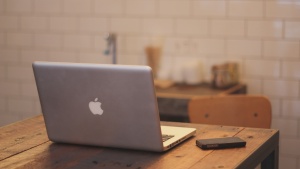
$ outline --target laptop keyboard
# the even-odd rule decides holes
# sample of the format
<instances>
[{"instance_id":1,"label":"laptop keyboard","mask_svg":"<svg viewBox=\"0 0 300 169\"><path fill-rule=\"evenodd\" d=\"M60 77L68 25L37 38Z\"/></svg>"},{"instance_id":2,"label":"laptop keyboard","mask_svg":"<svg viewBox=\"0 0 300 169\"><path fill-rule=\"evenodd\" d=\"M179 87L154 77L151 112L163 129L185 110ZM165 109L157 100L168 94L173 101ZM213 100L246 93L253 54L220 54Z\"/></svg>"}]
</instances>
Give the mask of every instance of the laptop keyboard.
<instances>
[{"instance_id":1,"label":"laptop keyboard","mask_svg":"<svg viewBox=\"0 0 300 169\"><path fill-rule=\"evenodd\" d=\"M175 136L173 135L162 134L162 141L164 142L168 140L173 137Z\"/></svg>"}]
</instances>

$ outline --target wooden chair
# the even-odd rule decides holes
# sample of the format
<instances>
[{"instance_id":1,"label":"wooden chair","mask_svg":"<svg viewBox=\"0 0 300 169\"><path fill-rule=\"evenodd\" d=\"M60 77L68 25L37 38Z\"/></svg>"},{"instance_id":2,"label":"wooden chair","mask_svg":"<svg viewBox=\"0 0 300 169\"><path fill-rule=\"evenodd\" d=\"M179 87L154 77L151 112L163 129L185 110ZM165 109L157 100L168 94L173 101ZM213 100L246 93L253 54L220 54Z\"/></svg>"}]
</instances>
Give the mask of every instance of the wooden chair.
<instances>
[{"instance_id":1,"label":"wooden chair","mask_svg":"<svg viewBox=\"0 0 300 169\"><path fill-rule=\"evenodd\" d=\"M225 96L211 96L197 97L193 98L189 101L188 110L189 117L191 123L198 123L219 125L238 126L246 127L263 128L271 128L271 106L270 102L267 98L263 96L245 95L227 95Z\"/></svg>"}]
</instances>

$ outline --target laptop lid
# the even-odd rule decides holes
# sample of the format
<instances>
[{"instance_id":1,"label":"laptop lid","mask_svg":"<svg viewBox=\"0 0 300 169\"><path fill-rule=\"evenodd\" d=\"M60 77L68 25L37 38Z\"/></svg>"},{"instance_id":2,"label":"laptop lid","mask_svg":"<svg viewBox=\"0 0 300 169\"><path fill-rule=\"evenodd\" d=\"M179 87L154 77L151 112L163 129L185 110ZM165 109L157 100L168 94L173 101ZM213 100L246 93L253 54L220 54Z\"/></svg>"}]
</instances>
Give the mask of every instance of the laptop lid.
<instances>
[{"instance_id":1,"label":"laptop lid","mask_svg":"<svg viewBox=\"0 0 300 169\"><path fill-rule=\"evenodd\" d=\"M111 147L157 151L161 151L165 149L162 142L160 122L151 68L146 66L107 65L103 64L58 63L48 62L34 62L33 67L43 114L45 119L46 127L49 139L55 142L59 142L100 146Z\"/></svg>"}]
</instances>

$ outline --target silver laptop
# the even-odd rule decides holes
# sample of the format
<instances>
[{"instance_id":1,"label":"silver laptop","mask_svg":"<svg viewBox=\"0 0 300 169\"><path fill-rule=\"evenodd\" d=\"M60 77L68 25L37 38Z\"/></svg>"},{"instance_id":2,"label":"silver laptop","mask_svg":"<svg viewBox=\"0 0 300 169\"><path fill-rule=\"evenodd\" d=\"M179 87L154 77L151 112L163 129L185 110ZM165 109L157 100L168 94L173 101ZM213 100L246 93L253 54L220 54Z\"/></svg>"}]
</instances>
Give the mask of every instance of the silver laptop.
<instances>
[{"instance_id":1,"label":"silver laptop","mask_svg":"<svg viewBox=\"0 0 300 169\"><path fill-rule=\"evenodd\" d=\"M160 121L151 68L147 66L136 66L93 64L65 63L43 62L34 62L33 67L36 83L38 90L41 106L45 121L48 136L50 140L55 142L79 144L109 147L132 149L155 151L163 151L167 150L195 134L196 129L192 128L188 128L167 126L161 126Z\"/></svg>"}]
</instances>

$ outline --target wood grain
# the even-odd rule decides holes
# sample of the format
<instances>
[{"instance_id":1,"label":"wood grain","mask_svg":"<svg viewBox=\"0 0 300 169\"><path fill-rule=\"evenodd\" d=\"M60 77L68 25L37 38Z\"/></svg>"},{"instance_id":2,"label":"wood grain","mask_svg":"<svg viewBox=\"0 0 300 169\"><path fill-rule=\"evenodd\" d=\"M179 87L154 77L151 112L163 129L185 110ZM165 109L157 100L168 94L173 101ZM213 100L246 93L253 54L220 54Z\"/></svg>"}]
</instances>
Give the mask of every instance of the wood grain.
<instances>
[{"instance_id":1,"label":"wood grain","mask_svg":"<svg viewBox=\"0 0 300 169\"><path fill-rule=\"evenodd\" d=\"M124 168L128 169L157 168L173 168L177 169L186 168L240 168L244 167L248 168L256 165L268 156L278 145L278 130L249 128L224 126L193 124L189 123L161 122L164 125L173 125L185 127L193 127L197 128L197 132L195 136L189 139L170 150L166 152L160 153L122 149L65 144L53 143L48 140L42 116L38 116L24 121L0 128L0 134L1 138L0 143L1 153L0 168L57 168L61 169L70 168ZM202 150L195 145L196 139L207 138L226 137L237 136L247 141L246 148L218 150Z\"/></svg>"}]
</instances>

